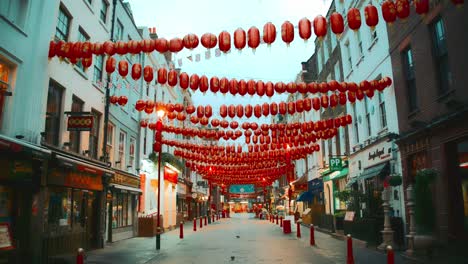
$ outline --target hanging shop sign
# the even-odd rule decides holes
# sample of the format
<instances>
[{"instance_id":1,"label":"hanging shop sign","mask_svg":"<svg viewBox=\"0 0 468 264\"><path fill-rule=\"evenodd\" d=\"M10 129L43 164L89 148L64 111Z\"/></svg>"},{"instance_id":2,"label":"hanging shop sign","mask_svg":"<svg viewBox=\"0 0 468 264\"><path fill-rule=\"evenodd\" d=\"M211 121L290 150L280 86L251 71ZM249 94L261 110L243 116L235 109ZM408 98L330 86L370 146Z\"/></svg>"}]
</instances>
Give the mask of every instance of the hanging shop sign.
<instances>
[{"instance_id":1,"label":"hanging shop sign","mask_svg":"<svg viewBox=\"0 0 468 264\"><path fill-rule=\"evenodd\" d=\"M86 115L82 116L70 116L68 117L67 128L68 131L91 131L93 127L94 119L95 118L91 115Z\"/></svg>"},{"instance_id":2,"label":"hanging shop sign","mask_svg":"<svg viewBox=\"0 0 468 264\"><path fill-rule=\"evenodd\" d=\"M178 173L170 168L166 166L164 168L164 178L165 180L175 184L179 183L178 182Z\"/></svg>"},{"instance_id":3,"label":"hanging shop sign","mask_svg":"<svg viewBox=\"0 0 468 264\"><path fill-rule=\"evenodd\" d=\"M330 171L338 171L342 170L342 163L341 158L335 158L337 157L332 158L330 157L329 161L330 167Z\"/></svg>"}]
</instances>

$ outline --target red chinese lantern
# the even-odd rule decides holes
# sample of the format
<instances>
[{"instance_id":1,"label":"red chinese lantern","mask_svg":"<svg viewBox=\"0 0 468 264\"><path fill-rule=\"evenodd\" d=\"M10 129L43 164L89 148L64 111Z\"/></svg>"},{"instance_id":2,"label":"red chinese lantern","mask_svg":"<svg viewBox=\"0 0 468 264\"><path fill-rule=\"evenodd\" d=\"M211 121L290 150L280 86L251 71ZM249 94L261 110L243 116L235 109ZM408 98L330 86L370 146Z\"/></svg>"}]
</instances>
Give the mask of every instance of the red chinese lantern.
<instances>
[{"instance_id":1,"label":"red chinese lantern","mask_svg":"<svg viewBox=\"0 0 468 264\"><path fill-rule=\"evenodd\" d=\"M219 112L221 117L224 118L228 117L227 116L227 106L225 105L221 105L220 108L220 112Z\"/></svg>"},{"instance_id":2,"label":"red chinese lantern","mask_svg":"<svg viewBox=\"0 0 468 264\"><path fill-rule=\"evenodd\" d=\"M282 40L289 46L289 45L294 39L294 27L292 23L288 21L286 21L282 24L281 31Z\"/></svg>"},{"instance_id":3,"label":"red chinese lantern","mask_svg":"<svg viewBox=\"0 0 468 264\"><path fill-rule=\"evenodd\" d=\"M297 86L297 90L298 92L303 94L307 93L307 85L305 83L301 82L302 83L298 83Z\"/></svg>"},{"instance_id":4,"label":"red chinese lantern","mask_svg":"<svg viewBox=\"0 0 468 264\"><path fill-rule=\"evenodd\" d=\"M149 84L151 82L152 82L154 76L153 73L153 68L150 66L148 65L144 67L143 72L143 76L145 81Z\"/></svg>"},{"instance_id":5,"label":"red chinese lantern","mask_svg":"<svg viewBox=\"0 0 468 264\"><path fill-rule=\"evenodd\" d=\"M285 115L287 111L287 104L284 102L280 102L279 105L278 109L280 114L283 115Z\"/></svg>"},{"instance_id":6,"label":"red chinese lantern","mask_svg":"<svg viewBox=\"0 0 468 264\"><path fill-rule=\"evenodd\" d=\"M330 19L330 23L331 29L333 33L339 36L343 33L344 29L344 21L342 15L336 12L335 12L331 14Z\"/></svg>"},{"instance_id":7,"label":"red chinese lantern","mask_svg":"<svg viewBox=\"0 0 468 264\"><path fill-rule=\"evenodd\" d=\"M302 99L298 99L300 100L297 100L295 104L296 110L298 113L302 113L304 109L304 101Z\"/></svg>"},{"instance_id":8,"label":"red chinese lantern","mask_svg":"<svg viewBox=\"0 0 468 264\"><path fill-rule=\"evenodd\" d=\"M346 93L342 92L340 93L339 93L338 97L338 101L340 105L345 105L347 100Z\"/></svg>"},{"instance_id":9,"label":"red chinese lantern","mask_svg":"<svg viewBox=\"0 0 468 264\"><path fill-rule=\"evenodd\" d=\"M148 121L145 119L140 121L140 126L141 128L145 128L148 127Z\"/></svg>"},{"instance_id":10,"label":"red chinese lantern","mask_svg":"<svg viewBox=\"0 0 468 264\"><path fill-rule=\"evenodd\" d=\"M118 41L115 45L116 53L120 55L123 55L127 53L128 52L127 47L127 43L122 41Z\"/></svg>"},{"instance_id":11,"label":"red chinese lantern","mask_svg":"<svg viewBox=\"0 0 468 264\"><path fill-rule=\"evenodd\" d=\"M136 101L135 105L135 109L139 112L143 111L144 110L146 106L146 102L140 99Z\"/></svg>"},{"instance_id":12,"label":"red chinese lantern","mask_svg":"<svg viewBox=\"0 0 468 264\"><path fill-rule=\"evenodd\" d=\"M306 41L310 38L312 33L311 30L311 24L310 20L306 18L302 18L298 23L299 35L302 39Z\"/></svg>"},{"instance_id":13,"label":"red chinese lantern","mask_svg":"<svg viewBox=\"0 0 468 264\"><path fill-rule=\"evenodd\" d=\"M338 105L338 95L334 94L332 94L329 99L329 103L330 107L334 108L335 107Z\"/></svg>"},{"instance_id":14,"label":"red chinese lantern","mask_svg":"<svg viewBox=\"0 0 468 264\"><path fill-rule=\"evenodd\" d=\"M199 39L197 35L193 34L187 34L183 39L183 45L186 49L190 49L191 50L197 48L199 44Z\"/></svg>"},{"instance_id":15,"label":"red chinese lantern","mask_svg":"<svg viewBox=\"0 0 468 264\"><path fill-rule=\"evenodd\" d=\"M240 104L236 106L236 109L237 117L242 118L244 114L244 109L243 105L240 105Z\"/></svg>"},{"instance_id":16,"label":"red chinese lantern","mask_svg":"<svg viewBox=\"0 0 468 264\"><path fill-rule=\"evenodd\" d=\"M192 90L195 91L198 89L199 85L199 76L196 74L194 74L190 76L190 85L189 85Z\"/></svg>"},{"instance_id":17,"label":"red chinese lantern","mask_svg":"<svg viewBox=\"0 0 468 264\"><path fill-rule=\"evenodd\" d=\"M210 118L212 115L212 107L210 105L206 105L204 108L205 117Z\"/></svg>"},{"instance_id":18,"label":"red chinese lantern","mask_svg":"<svg viewBox=\"0 0 468 264\"><path fill-rule=\"evenodd\" d=\"M263 103L262 108L262 113L264 116L268 116L270 113L270 105L267 103Z\"/></svg>"},{"instance_id":19,"label":"red chinese lantern","mask_svg":"<svg viewBox=\"0 0 468 264\"><path fill-rule=\"evenodd\" d=\"M85 72L92 64L92 56L90 57L86 57L82 59L82 67L83 65ZM127 70L127 75L128 73L128 68Z\"/></svg>"},{"instance_id":20,"label":"red chinese lantern","mask_svg":"<svg viewBox=\"0 0 468 264\"><path fill-rule=\"evenodd\" d=\"M214 77L210 78L210 88L211 92L215 93L219 91L219 79L217 77Z\"/></svg>"},{"instance_id":21,"label":"red chinese lantern","mask_svg":"<svg viewBox=\"0 0 468 264\"><path fill-rule=\"evenodd\" d=\"M99 55L103 55L104 53L104 51L103 44L102 44L98 42L96 42L96 44L95 42L93 46L92 44L92 53L99 56Z\"/></svg>"},{"instance_id":22,"label":"red chinese lantern","mask_svg":"<svg viewBox=\"0 0 468 264\"><path fill-rule=\"evenodd\" d=\"M178 38L174 38L169 41L169 51L175 53L179 52L184 48L183 41L182 39Z\"/></svg>"},{"instance_id":23,"label":"red chinese lantern","mask_svg":"<svg viewBox=\"0 0 468 264\"><path fill-rule=\"evenodd\" d=\"M274 87L273 83L269 81L265 85L265 92L268 97L272 97L274 94Z\"/></svg>"},{"instance_id":24,"label":"red chinese lantern","mask_svg":"<svg viewBox=\"0 0 468 264\"><path fill-rule=\"evenodd\" d=\"M314 82L310 83L308 83L307 86L308 92L314 94L318 92L319 91L318 84Z\"/></svg>"},{"instance_id":25,"label":"red chinese lantern","mask_svg":"<svg viewBox=\"0 0 468 264\"><path fill-rule=\"evenodd\" d=\"M321 106L321 102L319 97L314 97L312 100L312 105L313 109L317 111L320 110Z\"/></svg>"},{"instance_id":26,"label":"red chinese lantern","mask_svg":"<svg viewBox=\"0 0 468 264\"><path fill-rule=\"evenodd\" d=\"M220 121L217 119L212 119L211 121L211 125L215 128L219 126L220 125Z\"/></svg>"},{"instance_id":27,"label":"red chinese lantern","mask_svg":"<svg viewBox=\"0 0 468 264\"><path fill-rule=\"evenodd\" d=\"M229 80L227 78L223 77L222 79L221 77L220 84L220 89L219 89L221 93L226 94L229 90Z\"/></svg>"},{"instance_id":28,"label":"red chinese lantern","mask_svg":"<svg viewBox=\"0 0 468 264\"><path fill-rule=\"evenodd\" d=\"M246 95L247 93L247 83L243 79L238 82L238 93L242 96Z\"/></svg>"},{"instance_id":29,"label":"red chinese lantern","mask_svg":"<svg viewBox=\"0 0 468 264\"><path fill-rule=\"evenodd\" d=\"M239 50L243 49L246 45L246 33L242 28L238 28L234 33L234 44L235 48Z\"/></svg>"},{"instance_id":30,"label":"red chinese lantern","mask_svg":"<svg viewBox=\"0 0 468 264\"><path fill-rule=\"evenodd\" d=\"M397 17L401 19L405 19L409 16L410 12L410 9L409 0L397 0L395 6L396 4L396 13Z\"/></svg>"},{"instance_id":31,"label":"red chinese lantern","mask_svg":"<svg viewBox=\"0 0 468 264\"><path fill-rule=\"evenodd\" d=\"M122 78L125 78L128 74L128 62L125 60L121 60L123 61L119 61L118 67L118 71Z\"/></svg>"},{"instance_id":32,"label":"red chinese lantern","mask_svg":"<svg viewBox=\"0 0 468 264\"><path fill-rule=\"evenodd\" d=\"M375 93L374 89L370 89L365 91L365 95L369 98L372 98L373 97Z\"/></svg>"},{"instance_id":33,"label":"red chinese lantern","mask_svg":"<svg viewBox=\"0 0 468 264\"><path fill-rule=\"evenodd\" d=\"M208 89L209 85L208 80L208 78L204 75L200 77L199 86L200 88L200 92L205 93Z\"/></svg>"},{"instance_id":34,"label":"red chinese lantern","mask_svg":"<svg viewBox=\"0 0 468 264\"><path fill-rule=\"evenodd\" d=\"M314 27L314 32L316 36L320 39L321 39L326 36L327 32L327 22L325 18L323 16L319 15L314 19L313 23Z\"/></svg>"},{"instance_id":35,"label":"red chinese lantern","mask_svg":"<svg viewBox=\"0 0 468 264\"><path fill-rule=\"evenodd\" d=\"M288 83L286 88L287 92L292 94L296 93L297 89L296 83L292 82L290 82Z\"/></svg>"},{"instance_id":36,"label":"red chinese lantern","mask_svg":"<svg viewBox=\"0 0 468 264\"><path fill-rule=\"evenodd\" d=\"M200 124L204 126L208 125L209 122L208 118L204 117L200 118Z\"/></svg>"},{"instance_id":37,"label":"red chinese lantern","mask_svg":"<svg viewBox=\"0 0 468 264\"><path fill-rule=\"evenodd\" d=\"M159 38L154 41L154 46L155 50L159 52L160 53L164 53L168 51L169 49L169 41L163 38Z\"/></svg>"},{"instance_id":38,"label":"red chinese lantern","mask_svg":"<svg viewBox=\"0 0 468 264\"><path fill-rule=\"evenodd\" d=\"M275 87L275 92L279 94L284 93L286 89L286 85L282 82L277 82L274 87Z\"/></svg>"},{"instance_id":39,"label":"red chinese lantern","mask_svg":"<svg viewBox=\"0 0 468 264\"><path fill-rule=\"evenodd\" d=\"M355 8L350 8L347 14L347 16L348 24L350 29L356 31L357 29L358 31L361 26L361 15L359 9Z\"/></svg>"},{"instance_id":40,"label":"red chinese lantern","mask_svg":"<svg viewBox=\"0 0 468 264\"><path fill-rule=\"evenodd\" d=\"M353 104L353 102L354 104L356 100L356 96L355 92L348 91L347 95L348 97L348 101Z\"/></svg>"},{"instance_id":41,"label":"red chinese lantern","mask_svg":"<svg viewBox=\"0 0 468 264\"><path fill-rule=\"evenodd\" d=\"M176 105L175 103L174 110L178 112L183 112L184 108L184 106L182 104L178 103Z\"/></svg>"},{"instance_id":42,"label":"red chinese lantern","mask_svg":"<svg viewBox=\"0 0 468 264\"><path fill-rule=\"evenodd\" d=\"M140 46L142 51L146 53L151 53L154 49L153 40L149 39L145 39L145 40L140 41Z\"/></svg>"},{"instance_id":43,"label":"red chinese lantern","mask_svg":"<svg viewBox=\"0 0 468 264\"><path fill-rule=\"evenodd\" d=\"M117 104L118 102L119 97L118 99L118 97L113 95L114 96L110 96L109 99L110 103L113 104Z\"/></svg>"},{"instance_id":44,"label":"red chinese lantern","mask_svg":"<svg viewBox=\"0 0 468 264\"><path fill-rule=\"evenodd\" d=\"M186 115L184 113L180 112L177 114L177 120L181 121L185 121L186 119Z\"/></svg>"},{"instance_id":45,"label":"red chinese lantern","mask_svg":"<svg viewBox=\"0 0 468 264\"><path fill-rule=\"evenodd\" d=\"M359 88L356 92L356 98L360 101L364 98L364 94L362 90L360 89Z\"/></svg>"},{"instance_id":46,"label":"red chinese lantern","mask_svg":"<svg viewBox=\"0 0 468 264\"><path fill-rule=\"evenodd\" d=\"M328 93L329 89L328 83L324 82L323 82L319 84L319 89L320 93L324 93L324 94Z\"/></svg>"},{"instance_id":47,"label":"red chinese lantern","mask_svg":"<svg viewBox=\"0 0 468 264\"><path fill-rule=\"evenodd\" d=\"M188 105L185 109L186 113L190 115L194 113L196 110L194 106L192 105Z\"/></svg>"},{"instance_id":48,"label":"red chinese lantern","mask_svg":"<svg viewBox=\"0 0 468 264\"><path fill-rule=\"evenodd\" d=\"M125 96L120 96L118 99L118 104L121 106L125 106L127 104L128 100L129 99Z\"/></svg>"},{"instance_id":49,"label":"red chinese lantern","mask_svg":"<svg viewBox=\"0 0 468 264\"><path fill-rule=\"evenodd\" d=\"M233 129L237 129L239 124L238 123L237 121L232 121L230 124L230 128Z\"/></svg>"},{"instance_id":50,"label":"red chinese lantern","mask_svg":"<svg viewBox=\"0 0 468 264\"><path fill-rule=\"evenodd\" d=\"M310 111L312 108L312 100L309 98L305 98L304 101L304 110L306 111Z\"/></svg>"},{"instance_id":51,"label":"red chinese lantern","mask_svg":"<svg viewBox=\"0 0 468 264\"><path fill-rule=\"evenodd\" d=\"M177 72L176 70L170 70L168 74L167 80L169 85L172 87L176 86L177 84L178 79Z\"/></svg>"},{"instance_id":52,"label":"red chinese lantern","mask_svg":"<svg viewBox=\"0 0 468 264\"><path fill-rule=\"evenodd\" d=\"M228 106L228 115L230 118L234 118L236 115L236 106L231 104L231 105Z\"/></svg>"},{"instance_id":53,"label":"red chinese lantern","mask_svg":"<svg viewBox=\"0 0 468 264\"><path fill-rule=\"evenodd\" d=\"M48 56L49 60L53 58L56 54L56 45L55 41L50 41L49 45L49 49Z\"/></svg>"},{"instance_id":54,"label":"red chinese lantern","mask_svg":"<svg viewBox=\"0 0 468 264\"><path fill-rule=\"evenodd\" d=\"M375 28L375 27L378 23L379 19L378 15L378 11L376 7L371 4L370 4L366 6L364 11L365 15L366 24L373 29Z\"/></svg>"},{"instance_id":55,"label":"red chinese lantern","mask_svg":"<svg viewBox=\"0 0 468 264\"><path fill-rule=\"evenodd\" d=\"M159 68L157 72L157 79L159 84L164 85L167 81L167 74L168 74L166 69L164 68Z\"/></svg>"},{"instance_id":56,"label":"red chinese lantern","mask_svg":"<svg viewBox=\"0 0 468 264\"><path fill-rule=\"evenodd\" d=\"M247 83L247 93L252 96L256 93L256 82L253 80L249 80Z\"/></svg>"},{"instance_id":57,"label":"red chinese lantern","mask_svg":"<svg viewBox=\"0 0 468 264\"><path fill-rule=\"evenodd\" d=\"M87 42L82 43L81 48L81 57L84 58L88 58L92 56L92 45L89 41L85 41Z\"/></svg>"},{"instance_id":58,"label":"red chinese lantern","mask_svg":"<svg viewBox=\"0 0 468 264\"><path fill-rule=\"evenodd\" d=\"M111 57L109 57L106 61L106 71L108 74L112 74L115 71L116 67L116 62L115 58Z\"/></svg>"},{"instance_id":59,"label":"red chinese lantern","mask_svg":"<svg viewBox=\"0 0 468 264\"><path fill-rule=\"evenodd\" d=\"M262 109L261 105L258 105L258 104L254 106L254 116L258 118L260 118L262 114Z\"/></svg>"},{"instance_id":60,"label":"red chinese lantern","mask_svg":"<svg viewBox=\"0 0 468 264\"><path fill-rule=\"evenodd\" d=\"M265 92L264 82L260 80L260 82L259 80L256 84L257 88L256 86L257 94L258 96L262 96L266 93Z\"/></svg>"},{"instance_id":61,"label":"red chinese lantern","mask_svg":"<svg viewBox=\"0 0 468 264\"><path fill-rule=\"evenodd\" d=\"M190 120L193 124L197 124L199 122L199 118L197 116L193 115L194 116L191 116Z\"/></svg>"},{"instance_id":62,"label":"red chinese lantern","mask_svg":"<svg viewBox=\"0 0 468 264\"><path fill-rule=\"evenodd\" d=\"M220 122L220 126L223 128L227 128L229 126L229 122L225 120L223 120Z\"/></svg>"},{"instance_id":63,"label":"red chinese lantern","mask_svg":"<svg viewBox=\"0 0 468 264\"><path fill-rule=\"evenodd\" d=\"M385 21L390 24L394 23L396 19L396 8L395 3L391 0L387 0L382 3L382 14Z\"/></svg>"},{"instance_id":64,"label":"red chinese lantern","mask_svg":"<svg viewBox=\"0 0 468 264\"><path fill-rule=\"evenodd\" d=\"M359 84L359 89L363 90L361 91L366 91L370 89L371 87L370 81L369 83L367 80L365 80L363 81Z\"/></svg>"},{"instance_id":65,"label":"red chinese lantern","mask_svg":"<svg viewBox=\"0 0 468 264\"><path fill-rule=\"evenodd\" d=\"M177 115L177 114L173 112L169 112L167 115L168 119L172 120L175 119L176 119Z\"/></svg>"},{"instance_id":66,"label":"red chinese lantern","mask_svg":"<svg viewBox=\"0 0 468 264\"><path fill-rule=\"evenodd\" d=\"M271 115L276 116L278 112L278 105L274 102L270 104L270 111Z\"/></svg>"},{"instance_id":67,"label":"red chinese lantern","mask_svg":"<svg viewBox=\"0 0 468 264\"><path fill-rule=\"evenodd\" d=\"M296 110L295 103L293 102L288 102L287 109L289 114L291 115L295 114Z\"/></svg>"},{"instance_id":68,"label":"red chinese lantern","mask_svg":"<svg viewBox=\"0 0 468 264\"><path fill-rule=\"evenodd\" d=\"M352 82L350 83L348 83L347 86L348 90L352 92L356 92L358 88L358 85L356 83Z\"/></svg>"},{"instance_id":69,"label":"red chinese lantern","mask_svg":"<svg viewBox=\"0 0 468 264\"><path fill-rule=\"evenodd\" d=\"M248 103L245 107L245 115L248 119L249 118L252 116L253 111L253 107L249 104Z\"/></svg>"},{"instance_id":70,"label":"red chinese lantern","mask_svg":"<svg viewBox=\"0 0 468 264\"><path fill-rule=\"evenodd\" d=\"M189 80L189 75L187 73L183 72L179 75L179 84L182 89L187 89L189 86L190 81Z\"/></svg>"},{"instance_id":71,"label":"red chinese lantern","mask_svg":"<svg viewBox=\"0 0 468 264\"><path fill-rule=\"evenodd\" d=\"M113 42L111 41L105 41L103 44L103 49L105 53L109 56L113 56L115 53L115 46Z\"/></svg>"},{"instance_id":72,"label":"red chinese lantern","mask_svg":"<svg viewBox=\"0 0 468 264\"><path fill-rule=\"evenodd\" d=\"M232 95L236 95L238 91L238 83L236 79L234 78L229 81L229 90Z\"/></svg>"},{"instance_id":73,"label":"red chinese lantern","mask_svg":"<svg viewBox=\"0 0 468 264\"><path fill-rule=\"evenodd\" d=\"M133 64L131 74L132 79L136 81L137 80L141 78L142 72L142 68L140 64Z\"/></svg>"},{"instance_id":74,"label":"red chinese lantern","mask_svg":"<svg viewBox=\"0 0 468 264\"><path fill-rule=\"evenodd\" d=\"M248 31L248 46L253 49L255 50L260 44L260 33L259 29L255 27L251 27Z\"/></svg>"},{"instance_id":75,"label":"red chinese lantern","mask_svg":"<svg viewBox=\"0 0 468 264\"><path fill-rule=\"evenodd\" d=\"M222 31L219 35L218 39L219 41L218 45L220 50L225 53L227 53L231 48L231 38L230 34L226 31Z\"/></svg>"},{"instance_id":76,"label":"red chinese lantern","mask_svg":"<svg viewBox=\"0 0 468 264\"><path fill-rule=\"evenodd\" d=\"M275 41L276 37L276 27L270 22L269 22L265 24L263 30L263 38L264 42L270 45Z\"/></svg>"},{"instance_id":77,"label":"red chinese lantern","mask_svg":"<svg viewBox=\"0 0 468 264\"><path fill-rule=\"evenodd\" d=\"M211 33L206 33L202 35L201 42L202 46L203 46L208 49L210 49L216 47L217 43L217 39L216 35L215 35Z\"/></svg>"},{"instance_id":78,"label":"red chinese lantern","mask_svg":"<svg viewBox=\"0 0 468 264\"><path fill-rule=\"evenodd\" d=\"M140 53L141 49L140 43L138 41L134 40L130 40L128 43L128 49L129 53L133 54L137 54Z\"/></svg>"}]
</instances>

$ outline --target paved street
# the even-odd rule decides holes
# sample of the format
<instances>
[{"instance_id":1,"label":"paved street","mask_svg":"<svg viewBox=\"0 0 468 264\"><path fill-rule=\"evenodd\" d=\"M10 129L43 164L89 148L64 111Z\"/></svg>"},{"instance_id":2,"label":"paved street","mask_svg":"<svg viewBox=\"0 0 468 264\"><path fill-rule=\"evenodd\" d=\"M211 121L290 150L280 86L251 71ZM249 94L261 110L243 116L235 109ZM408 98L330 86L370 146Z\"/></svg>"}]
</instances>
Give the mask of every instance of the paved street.
<instances>
[{"instance_id":1,"label":"paved street","mask_svg":"<svg viewBox=\"0 0 468 264\"><path fill-rule=\"evenodd\" d=\"M250 214L233 215L231 219L223 219L205 227L200 230L197 221L197 232L192 232L192 222L186 224L184 230L185 238L180 241L178 229L165 233L162 237L162 248L159 253L155 253L155 238L134 238L115 243L111 246L95 251L89 252L86 264L95 264L112 263L116 264L125 263L152 263L165 264L188 263L303 263L345 263L346 257L345 242L334 238L327 234L316 232L316 247L310 247L308 243L309 233L307 228L302 228L302 239L298 240L295 233L284 235L280 227L265 220L256 219ZM386 256L374 250L360 247L356 244L354 248L356 263L386 263ZM395 263L405 263L398 255Z\"/></svg>"}]
</instances>

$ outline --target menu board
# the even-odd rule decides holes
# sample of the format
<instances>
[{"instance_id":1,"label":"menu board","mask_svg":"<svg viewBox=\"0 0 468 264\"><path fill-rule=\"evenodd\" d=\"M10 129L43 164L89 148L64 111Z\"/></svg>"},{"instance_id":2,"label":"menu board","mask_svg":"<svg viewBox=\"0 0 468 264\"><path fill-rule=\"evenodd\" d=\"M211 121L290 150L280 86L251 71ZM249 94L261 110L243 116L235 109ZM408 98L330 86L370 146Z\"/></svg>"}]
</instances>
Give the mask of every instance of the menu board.
<instances>
[{"instance_id":1,"label":"menu board","mask_svg":"<svg viewBox=\"0 0 468 264\"><path fill-rule=\"evenodd\" d=\"M10 230L10 227L8 223L0 223L0 250L6 250L13 249L13 241Z\"/></svg>"}]
</instances>

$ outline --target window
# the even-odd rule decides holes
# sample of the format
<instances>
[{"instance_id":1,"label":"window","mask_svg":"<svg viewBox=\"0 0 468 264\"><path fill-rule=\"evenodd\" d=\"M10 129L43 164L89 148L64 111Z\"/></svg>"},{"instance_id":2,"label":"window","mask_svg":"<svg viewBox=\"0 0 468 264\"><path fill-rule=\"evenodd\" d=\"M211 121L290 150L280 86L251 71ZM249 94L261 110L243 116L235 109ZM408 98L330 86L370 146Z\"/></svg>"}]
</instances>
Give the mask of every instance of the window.
<instances>
[{"instance_id":1,"label":"window","mask_svg":"<svg viewBox=\"0 0 468 264\"><path fill-rule=\"evenodd\" d=\"M352 59L351 55L350 44L348 40L345 44L346 56L348 62L349 72L352 70Z\"/></svg>"},{"instance_id":2,"label":"window","mask_svg":"<svg viewBox=\"0 0 468 264\"><path fill-rule=\"evenodd\" d=\"M28 9L29 4L29 0L4 0L0 1L0 15L3 15L7 20L20 27L21 28L23 28L25 24L27 15L29 8Z\"/></svg>"},{"instance_id":3,"label":"window","mask_svg":"<svg viewBox=\"0 0 468 264\"><path fill-rule=\"evenodd\" d=\"M448 57L448 51L446 41L446 35L443 20L439 17L436 21L431 24L431 28L433 39L433 50L436 68L439 87L439 93L443 93L450 89L450 87L452 80L451 74Z\"/></svg>"},{"instance_id":4,"label":"window","mask_svg":"<svg viewBox=\"0 0 468 264\"><path fill-rule=\"evenodd\" d=\"M116 24L115 39L118 40L123 40L123 26L122 24L118 19Z\"/></svg>"},{"instance_id":5,"label":"window","mask_svg":"<svg viewBox=\"0 0 468 264\"><path fill-rule=\"evenodd\" d=\"M58 18L58 19L55 36L56 39L61 40L67 41L69 36L69 32L71 16L69 14L61 4L59 11Z\"/></svg>"},{"instance_id":6,"label":"window","mask_svg":"<svg viewBox=\"0 0 468 264\"><path fill-rule=\"evenodd\" d=\"M363 45L362 41L361 34L360 30L357 30L356 32L356 36L357 40L359 53L359 57L362 57L363 55Z\"/></svg>"},{"instance_id":7,"label":"window","mask_svg":"<svg viewBox=\"0 0 468 264\"><path fill-rule=\"evenodd\" d=\"M9 90L10 69L7 65L0 61L0 128L1 128L3 113L3 108L5 101L5 94L3 94Z\"/></svg>"},{"instance_id":8,"label":"window","mask_svg":"<svg viewBox=\"0 0 468 264\"><path fill-rule=\"evenodd\" d=\"M46 139L45 139L47 143L53 145L58 146L59 142L60 127L62 107L63 88L59 87L59 85L54 81L50 79L49 85L47 103L46 118L45 129L46 135Z\"/></svg>"},{"instance_id":9,"label":"window","mask_svg":"<svg viewBox=\"0 0 468 264\"><path fill-rule=\"evenodd\" d=\"M403 63L405 74L407 93L409 112L414 112L418 107L416 87L415 74L413 57L411 48L409 46L402 54L403 59Z\"/></svg>"},{"instance_id":10,"label":"window","mask_svg":"<svg viewBox=\"0 0 468 264\"><path fill-rule=\"evenodd\" d=\"M109 5L107 1L103 0L101 0L102 4L100 12L100 18L102 22L106 23L107 18L108 10Z\"/></svg>"},{"instance_id":11,"label":"window","mask_svg":"<svg viewBox=\"0 0 468 264\"><path fill-rule=\"evenodd\" d=\"M133 205L132 201L133 195L126 193L114 193L112 203L113 201L112 210L112 228L126 227L132 225L133 221Z\"/></svg>"},{"instance_id":12,"label":"window","mask_svg":"<svg viewBox=\"0 0 468 264\"><path fill-rule=\"evenodd\" d=\"M131 169L135 168L135 153L136 139L132 138L130 138L130 142L129 157L129 164L127 165L131 166Z\"/></svg>"},{"instance_id":13,"label":"window","mask_svg":"<svg viewBox=\"0 0 468 264\"><path fill-rule=\"evenodd\" d=\"M96 83L102 81L103 73L103 56L101 55L99 56L95 56L94 68L93 77L93 81Z\"/></svg>"},{"instance_id":14,"label":"window","mask_svg":"<svg viewBox=\"0 0 468 264\"><path fill-rule=\"evenodd\" d=\"M379 107L380 113L380 117L381 125L382 129L386 127L387 127L386 110L385 105L385 101L383 97L383 92L378 92Z\"/></svg>"},{"instance_id":15,"label":"window","mask_svg":"<svg viewBox=\"0 0 468 264\"><path fill-rule=\"evenodd\" d=\"M89 156L95 159L99 158L98 157L98 153L99 145L98 147L99 135L100 127L101 113L93 109L91 112L93 116L94 120L93 127L90 133L89 140Z\"/></svg>"},{"instance_id":16,"label":"window","mask_svg":"<svg viewBox=\"0 0 468 264\"><path fill-rule=\"evenodd\" d=\"M126 133L121 131L119 135L118 155L118 160L115 162L120 162L118 167L121 169L123 169L125 164L125 147L126 137Z\"/></svg>"},{"instance_id":17,"label":"window","mask_svg":"<svg viewBox=\"0 0 468 264\"><path fill-rule=\"evenodd\" d=\"M370 137L372 132L371 124L370 113L371 111L370 107L371 105L367 96L366 96L364 100L365 107L365 111L367 127L368 137Z\"/></svg>"},{"instance_id":18,"label":"window","mask_svg":"<svg viewBox=\"0 0 468 264\"><path fill-rule=\"evenodd\" d=\"M357 116L356 104L354 102L352 105L354 117L353 116L353 121L355 137L355 143L358 144L359 142L359 135L358 124L359 122Z\"/></svg>"},{"instance_id":19,"label":"window","mask_svg":"<svg viewBox=\"0 0 468 264\"><path fill-rule=\"evenodd\" d=\"M79 31L78 36L78 41L81 42L85 42L89 40L90 38L88 34L80 27L78 31ZM80 68L83 72L84 70L84 68L82 64L81 60L82 59L78 60L77 64L76 64L78 68Z\"/></svg>"},{"instance_id":20,"label":"window","mask_svg":"<svg viewBox=\"0 0 468 264\"><path fill-rule=\"evenodd\" d=\"M114 138L114 130L115 126L113 124L109 123L107 127L107 137L106 150L109 160L109 162L113 162L113 158L114 154L113 152Z\"/></svg>"},{"instance_id":21,"label":"window","mask_svg":"<svg viewBox=\"0 0 468 264\"><path fill-rule=\"evenodd\" d=\"M81 132L79 131L69 131L69 136L70 150L79 153L80 149ZM82 100L77 97L73 95L72 99L71 112L82 112L84 103Z\"/></svg>"}]
</instances>

